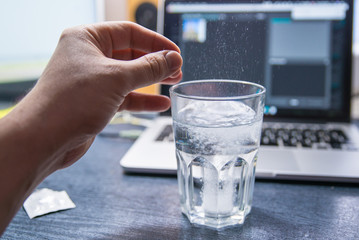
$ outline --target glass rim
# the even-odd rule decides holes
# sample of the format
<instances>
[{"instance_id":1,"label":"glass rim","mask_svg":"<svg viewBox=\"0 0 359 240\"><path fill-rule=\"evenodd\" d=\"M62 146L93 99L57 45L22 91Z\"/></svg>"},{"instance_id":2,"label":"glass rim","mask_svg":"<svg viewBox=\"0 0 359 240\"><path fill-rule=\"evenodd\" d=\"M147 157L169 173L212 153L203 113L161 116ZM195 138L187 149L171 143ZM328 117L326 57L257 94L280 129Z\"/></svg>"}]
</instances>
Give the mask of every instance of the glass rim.
<instances>
[{"instance_id":1,"label":"glass rim","mask_svg":"<svg viewBox=\"0 0 359 240\"><path fill-rule=\"evenodd\" d=\"M196 100L206 100L211 101L215 100L218 101L239 100L248 99L258 97L262 95L266 92L266 88L263 86L259 84L247 81L240 80L218 79L204 79L202 80L193 80L182 82L181 82L170 87L169 92L174 95L178 97L191 99ZM190 95L182 94L174 91L178 88L182 86L187 85L202 83L214 83L216 82L236 83L240 84L249 85L257 87L260 91L256 93L243 95L239 96L211 97L202 96Z\"/></svg>"}]
</instances>

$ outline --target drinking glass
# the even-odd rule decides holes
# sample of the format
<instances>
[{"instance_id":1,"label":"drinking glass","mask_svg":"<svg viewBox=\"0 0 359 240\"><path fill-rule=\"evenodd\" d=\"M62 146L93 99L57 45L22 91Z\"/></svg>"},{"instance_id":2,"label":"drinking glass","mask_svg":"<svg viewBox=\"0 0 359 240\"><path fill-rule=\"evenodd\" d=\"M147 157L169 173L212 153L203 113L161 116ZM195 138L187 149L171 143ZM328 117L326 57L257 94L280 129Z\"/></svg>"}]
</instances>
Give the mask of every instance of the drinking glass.
<instances>
[{"instance_id":1,"label":"drinking glass","mask_svg":"<svg viewBox=\"0 0 359 240\"><path fill-rule=\"evenodd\" d=\"M236 80L198 80L185 82L175 85L170 88L172 119L176 150L178 183L179 187L181 210L188 218L191 223L202 225L218 229L229 226L243 224L246 216L250 213L251 209L258 149L259 147L264 105L265 88L255 83Z\"/></svg>"}]
</instances>

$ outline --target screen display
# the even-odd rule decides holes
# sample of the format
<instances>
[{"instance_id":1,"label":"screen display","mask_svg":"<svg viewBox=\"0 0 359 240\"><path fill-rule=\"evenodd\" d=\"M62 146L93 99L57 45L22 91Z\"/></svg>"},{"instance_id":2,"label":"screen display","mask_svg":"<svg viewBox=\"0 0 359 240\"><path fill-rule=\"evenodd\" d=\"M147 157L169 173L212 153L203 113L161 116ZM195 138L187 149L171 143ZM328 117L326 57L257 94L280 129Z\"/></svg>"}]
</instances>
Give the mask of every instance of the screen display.
<instances>
[{"instance_id":1,"label":"screen display","mask_svg":"<svg viewBox=\"0 0 359 240\"><path fill-rule=\"evenodd\" d=\"M352 1L262 1L233 3L228 1L176 1L172 0L165 3L164 35L179 45L184 60L183 69L183 81L203 79L236 79L258 83L266 86L266 117L297 117L310 118L317 117L322 119L331 118L343 118L349 115L349 89L351 78L352 10Z\"/></svg>"}]
</instances>

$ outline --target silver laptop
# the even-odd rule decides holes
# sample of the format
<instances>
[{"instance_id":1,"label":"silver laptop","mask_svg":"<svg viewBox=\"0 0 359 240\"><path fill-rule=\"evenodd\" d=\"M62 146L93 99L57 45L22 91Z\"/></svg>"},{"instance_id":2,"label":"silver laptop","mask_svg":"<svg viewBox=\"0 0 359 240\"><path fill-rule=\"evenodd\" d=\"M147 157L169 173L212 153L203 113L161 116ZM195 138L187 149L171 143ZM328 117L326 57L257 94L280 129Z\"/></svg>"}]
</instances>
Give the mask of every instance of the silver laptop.
<instances>
[{"instance_id":1,"label":"silver laptop","mask_svg":"<svg viewBox=\"0 0 359 240\"><path fill-rule=\"evenodd\" d=\"M270 179L359 182L359 132L357 127L350 122L351 64L352 28L353 0L315 1L257 1L250 3L235 1L200 1L166 0L160 5L158 17L159 29L164 35L178 44L181 49L184 62L183 67L183 81L202 79L240 79L262 84L267 88L265 115L256 172L256 177ZM168 112L153 122L136 141L120 162L126 172L176 174L175 148L171 126L172 122ZM168 94L168 86L162 86L162 94Z\"/></svg>"}]
</instances>

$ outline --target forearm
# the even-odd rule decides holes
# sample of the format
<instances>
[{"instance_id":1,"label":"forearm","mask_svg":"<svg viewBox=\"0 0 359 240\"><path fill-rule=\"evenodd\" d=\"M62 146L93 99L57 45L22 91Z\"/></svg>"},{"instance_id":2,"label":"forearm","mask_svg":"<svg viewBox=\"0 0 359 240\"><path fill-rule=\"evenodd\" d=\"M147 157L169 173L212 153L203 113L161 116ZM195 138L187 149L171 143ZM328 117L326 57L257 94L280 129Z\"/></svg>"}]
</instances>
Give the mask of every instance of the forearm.
<instances>
[{"instance_id":1,"label":"forearm","mask_svg":"<svg viewBox=\"0 0 359 240\"><path fill-rule=\"evenodd\" d=\"M36 151L36 149L30 149L35 146L30 142L26 141L27 134L19 130L19 126L8 119L3 119L0 123L1 124L0 139L0 190L1 194L0 203L0 232L3 232L7 225L20 207L22 203L36 185L40 177L36 175L39 171L39 166L38 157L35 157L32 153Z\"/></svg>"},{"instance_id":2,"label":"forearm","mask_svg":"<svg viewBox=\"0 0 359 240\"><path fill-rule=\"evenodd\" d=\"M56 135L47 125L46 118L41 120L42 116L40 110L41 106L32 107L34 103L31 103L31 99L26 99L27 102L23 102L7 116L0 120L0 191L1 195L0 200L0 234L4 231L6 227L21 206L24 200L43 179L58 168L56 160L60 154L58 150L61 146L61 143L57 142Z\"/></svg>"}]
</instances>

